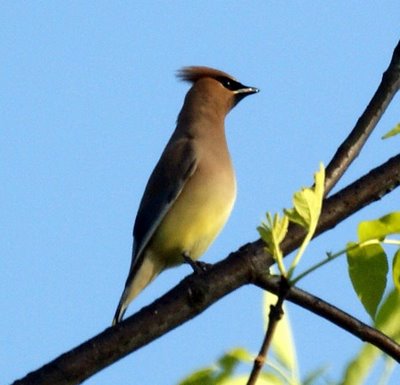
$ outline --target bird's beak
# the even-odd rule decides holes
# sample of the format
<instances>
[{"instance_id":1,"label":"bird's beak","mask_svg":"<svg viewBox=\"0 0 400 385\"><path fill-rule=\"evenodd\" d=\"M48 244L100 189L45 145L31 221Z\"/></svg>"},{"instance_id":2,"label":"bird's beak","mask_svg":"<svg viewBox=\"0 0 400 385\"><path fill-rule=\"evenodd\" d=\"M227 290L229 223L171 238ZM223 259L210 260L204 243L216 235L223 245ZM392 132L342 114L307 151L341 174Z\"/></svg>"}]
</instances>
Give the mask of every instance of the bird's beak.
<instances>
[{"instance_id":1,"label":"bird's beak","mask_svg":"<svg viewBox=\"0 0 400 385\"><path fill-rule=\"evenodd\" d=\"M233 106L234 106L240 102L243 99L249 95L260 92L258 88L245 86L243 85L244 86L240 88L234 91L233 90L234 96L234 102Z\"/></svg>"},{"instance_id":2,"label":"bird's beak","mask_svg":"<svg viewBox=\"0 0 400 385\"><path fill-rule=\"evenodd\" d=\"M257 88L253 87L243 86L244 87L239 89L235 91L234 92L234 93L242 96L243 97L251 94L258 93L260 90Z\"/></svg>"}]
</instances>

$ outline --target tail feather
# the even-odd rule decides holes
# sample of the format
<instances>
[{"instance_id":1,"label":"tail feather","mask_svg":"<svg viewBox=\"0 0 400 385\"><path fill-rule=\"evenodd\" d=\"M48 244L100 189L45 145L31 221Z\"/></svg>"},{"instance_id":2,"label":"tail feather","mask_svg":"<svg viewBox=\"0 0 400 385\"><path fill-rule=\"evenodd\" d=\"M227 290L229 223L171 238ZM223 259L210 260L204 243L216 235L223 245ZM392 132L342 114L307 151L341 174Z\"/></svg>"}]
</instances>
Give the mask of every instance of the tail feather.
<instances>
[{"instance_id":1,"label":"tail feather","mask_svg":"<svg viewBox=\"0 0 400 385\"><path fill-rule=\"evenodd\" d=\"M123 297L121 297L121 299L118 305L112 322L112 326L114 326L119 323L120 323L123 317L126 310L126 306L122 306L124 305Z\"/></svg>"},{"instance_id":2,"label":"tail feather","mask_svg":"<svg viewBox=\"0 0 400 385\"><path fill-rule=\"evenodd\" d=\"M113 326L120 323L130 303L163 269L164 265L160 263L158 258L151 252L148 249L140 265L133 265L126 282L125 287L115 313L112 323Z\"/></svg>"}]
</instances>

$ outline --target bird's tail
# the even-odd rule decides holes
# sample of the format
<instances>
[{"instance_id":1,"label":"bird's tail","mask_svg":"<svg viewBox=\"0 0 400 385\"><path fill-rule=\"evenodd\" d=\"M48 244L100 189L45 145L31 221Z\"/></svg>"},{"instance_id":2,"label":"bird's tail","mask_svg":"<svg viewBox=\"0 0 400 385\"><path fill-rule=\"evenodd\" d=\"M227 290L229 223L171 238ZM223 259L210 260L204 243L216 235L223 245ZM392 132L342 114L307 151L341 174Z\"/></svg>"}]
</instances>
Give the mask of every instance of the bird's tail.
<instances>
[{"instance_id":1,"label":"bird's tail","mask_svg":"<svg viewBox=\"0 0 400 385\"><path fill-rule=\"evenodd\" d=\"M132 268L128 276L125 287L115 313L112 323L113 326L121 321L130 302L162 271L164 266L160 263L158 258L149 250L147 250L146 254L140 263L136 263Z\"/></svg>"}]
</instances>

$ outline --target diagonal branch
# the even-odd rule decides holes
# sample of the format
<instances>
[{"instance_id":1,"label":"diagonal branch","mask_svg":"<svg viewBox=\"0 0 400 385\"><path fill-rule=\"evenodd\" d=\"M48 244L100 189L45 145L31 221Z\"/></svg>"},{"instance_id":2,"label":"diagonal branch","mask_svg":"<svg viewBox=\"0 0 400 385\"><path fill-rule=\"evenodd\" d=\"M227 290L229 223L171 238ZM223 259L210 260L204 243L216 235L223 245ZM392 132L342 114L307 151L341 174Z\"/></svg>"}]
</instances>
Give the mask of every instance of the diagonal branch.
<instances>
[{"instance_id":1,"label":"diagonal branch","mask_svg":"<svg viewBox=\"0 0 400 385\"><path fill-rule=\"evenodd\" d=\"M327 195L336 184L359 153L396 93L400 87L400 40L393 53L391 61L387 69L384 73L380 84L371 100L363 113L358 120L355 126L349 135L340 146L327 167L326 171L325 194Z\"/></svg>"},{"instance_id":2,"label":"diagonal branch","mask_svg":"<svg viewBox=\"0 0 400 385\"><path fill-rule=\"evenodd\" d=\"M291 287L289 291L286 299L326 319L352 334L361 340L372 344L387 354L400 363L400 345L378 330L369 326L336 307L296 287ZM280 284L279 277L268 276L264 274L260 274L256 281L256 285L273 293L278 294Z\"/></svg>"},{"instance_id":3,"label":"diagonal branch","mask_svg":"<svg viewBox=\"0 0 400 385\"><path fill-rule=\"evenodd\" d=\"M272 257L265 252L263 242L258 240L243 247L212 267L209 271L201 275L187 277L167 294L141 310L117 326L106 330L72 350L60 356L51 362L20 380L13 385L68 385L77 384L109 365L196 316L224 296L246 284L256 283L261 271L266 271L273 263ZM317 235L329 230L348 217L365 206L381 198L400 185L400 155L397 155L358 180L324 201L324 207L317 230ZM286 255L298 247L304 236L304 232L298 227L292 226L281 247Z\"/></svg>"}]
</instances>

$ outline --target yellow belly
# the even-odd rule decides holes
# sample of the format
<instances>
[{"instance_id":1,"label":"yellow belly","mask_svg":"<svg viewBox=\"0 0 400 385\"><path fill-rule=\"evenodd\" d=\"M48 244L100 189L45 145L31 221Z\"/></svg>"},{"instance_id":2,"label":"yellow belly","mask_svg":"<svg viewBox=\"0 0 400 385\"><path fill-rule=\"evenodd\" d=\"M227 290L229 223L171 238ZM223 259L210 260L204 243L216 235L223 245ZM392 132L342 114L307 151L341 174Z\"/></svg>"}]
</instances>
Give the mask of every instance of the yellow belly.
<instances>
[{"instance_id":1,"label":"yellow belly","mask_svg":"<svg viewBox=\"0 0 400 385\"><path fill-rule=\"evenodd\" d=\"M196 180L190 181L188 183L159 226L151 240L148 247L161 259L165 261L165 267L167 267L182 263L182 253L185 252L193 259L198 259L207 249L214 240L226 222L232 209L236 194L236 189L234 177L225 183L220 181L216 184L209 181L208 185L201 185L197 184Z\"/></svg>"}]
</instances>

